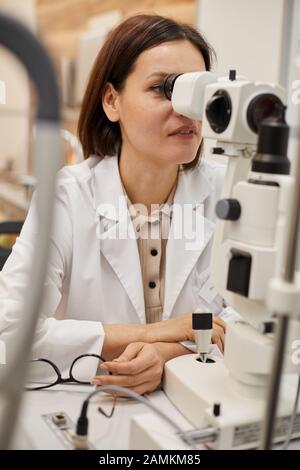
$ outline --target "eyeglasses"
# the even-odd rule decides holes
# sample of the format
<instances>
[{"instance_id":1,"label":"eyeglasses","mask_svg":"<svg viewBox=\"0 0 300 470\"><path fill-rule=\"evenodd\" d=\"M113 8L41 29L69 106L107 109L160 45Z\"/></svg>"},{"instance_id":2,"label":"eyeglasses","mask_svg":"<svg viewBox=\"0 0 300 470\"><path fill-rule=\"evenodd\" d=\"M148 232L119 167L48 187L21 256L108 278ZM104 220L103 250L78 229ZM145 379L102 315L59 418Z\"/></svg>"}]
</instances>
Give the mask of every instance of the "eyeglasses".
<instances>
[{"instance_id":1,"label":"eyeglasses","mask_svg":"<svg viewBox=\"0 0 300 470\"><path fill-rule=\"evenodd\" d=\"M69 375L67 378L63 378L61 372L55 363L48 359L42 358L31 360L28 369L29 369L27 381L31 384L25 387L27 391L48 389L56 385L67 383L77 383L83 385L90 385L90 381L91 377L87 375L87 371L92 370L97 370L97 375L112 375L109 371L99 368L100 364L105 361L101 356L94 354L83 354L74 359L69 370ZM114 395L112 408L109 413L105 412L101 407L97 407L99 412L108 418L112 417L115 409L116 402L116 398Z\"/></svg>"}]
</instances>

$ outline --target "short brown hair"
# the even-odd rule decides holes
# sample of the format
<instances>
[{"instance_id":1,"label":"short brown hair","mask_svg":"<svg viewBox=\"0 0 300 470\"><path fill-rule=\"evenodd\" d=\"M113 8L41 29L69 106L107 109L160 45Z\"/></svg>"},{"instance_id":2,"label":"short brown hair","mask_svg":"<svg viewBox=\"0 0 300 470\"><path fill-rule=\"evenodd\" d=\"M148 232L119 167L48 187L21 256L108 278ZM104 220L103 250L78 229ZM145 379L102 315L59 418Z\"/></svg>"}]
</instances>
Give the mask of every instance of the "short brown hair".
<instances>
[{"instance_id":1,"label":"short brown hair","mask_svg":"<svg viewBox=\"0 0 300 470\"><path fill-rule=\"evenodd\" d=\"M136 60L141 53L162 43L177 40L189 40L201 53L205 62L206 70L210 71L214 51L205 39L194 27L183 23L179 23L171 19L156 15L136 15L124 21L109 34L96 59L88 81L82 104L78 125L78 135L83 149L84 157L88 158L91 154L103 157L107 155L116 155L121 144L121 132L118 122L111 122L107 117L102 106L102 99L105 86L109 81L117 91L121 91L128 76L132 71ZM193 161L182 166L185 168L193 168L198 162L202 148L201 144Z\"/></svg>"}]
</instances>

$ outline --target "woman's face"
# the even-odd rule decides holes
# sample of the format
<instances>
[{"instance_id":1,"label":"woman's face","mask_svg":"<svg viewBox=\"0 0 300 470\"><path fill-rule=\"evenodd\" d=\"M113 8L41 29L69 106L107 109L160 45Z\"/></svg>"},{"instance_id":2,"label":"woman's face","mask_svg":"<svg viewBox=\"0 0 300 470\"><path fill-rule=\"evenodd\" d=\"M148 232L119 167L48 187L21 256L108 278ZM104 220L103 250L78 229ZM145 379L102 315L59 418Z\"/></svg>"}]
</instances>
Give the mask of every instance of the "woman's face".
<instances>
[{"instance_id":1,"label":"woman's face","mask_svg":"<svg viewBox=\"0 0 300 470\"><path fill-rule=\"evenodd\" d=\"M143 52L135 62L134 70L127 78L123 89L118 95L117 102L119 122L122 135L122 151L136 152L136 155L162 163L182 164L192 161L195 157L198 148L201 142L201 121L193 120L176 113L173 109L170 101L161 94L158 88L165 76L174 73L198 72L205 71L205 65L203 57L197 48L189 40L179 40L165 43ZM183 127L194 132L190 135L183 135L178 129Z\"/></svg>"}]
</instances>

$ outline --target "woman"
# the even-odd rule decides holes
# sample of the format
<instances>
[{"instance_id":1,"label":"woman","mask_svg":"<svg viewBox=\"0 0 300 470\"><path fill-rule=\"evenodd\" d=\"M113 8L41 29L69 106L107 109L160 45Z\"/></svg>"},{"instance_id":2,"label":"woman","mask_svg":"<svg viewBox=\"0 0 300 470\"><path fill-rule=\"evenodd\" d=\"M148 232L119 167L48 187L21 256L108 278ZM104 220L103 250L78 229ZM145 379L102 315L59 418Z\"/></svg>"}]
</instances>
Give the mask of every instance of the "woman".
<instances>
[{"instance_id":1,"label":"woman","mask_svg":"<svg viewBox=\"0 0 300 470\"><path fill-rule=\"evenodd\" d=\"M209 307L215 315L213 340L223 351L225 325L219 316L225 316L222 299L210 285L208 271L214 223L214 208L221 190L224 172L223 167L200 161L201 147L201 122L191 120L174 112L170 103L161 92L161 82L168 74L210 70L212 50L199 33L190 27L159 16L140 15L126 20L111 33L96 59L83 101L79 122L79 134L85 157L84 163L62 169L57 177L56 222L52 238L52 250L43 306L33 349L33 356L51 359L63 371L67 370L75 357L87 353L101 354L107 361L102 367L111 371L112 375L94 379L93 383L114 384L129 387L141 394L154 390L161 381L164 363L171 358L191 352L180 342L194 339L191 327L191 312L197 307ZM22 295L27 284L26 276L34 250L33 241L37 230L35 196L21 234L1 274L0 283L1 318L0 323L1 338L9 342L22 309ZM196 222L201 229L201 239L192 241L190 235L183 230L180 237L174 236L174 228L180 227L179 212L169 210L173 203L176 208L189 207L193 210L184 214L184 224ZM92 379L97 371L91 369L89 373ZM135 204L140 204L141 210L137 211Z\"/></svg>"}]
</instances>

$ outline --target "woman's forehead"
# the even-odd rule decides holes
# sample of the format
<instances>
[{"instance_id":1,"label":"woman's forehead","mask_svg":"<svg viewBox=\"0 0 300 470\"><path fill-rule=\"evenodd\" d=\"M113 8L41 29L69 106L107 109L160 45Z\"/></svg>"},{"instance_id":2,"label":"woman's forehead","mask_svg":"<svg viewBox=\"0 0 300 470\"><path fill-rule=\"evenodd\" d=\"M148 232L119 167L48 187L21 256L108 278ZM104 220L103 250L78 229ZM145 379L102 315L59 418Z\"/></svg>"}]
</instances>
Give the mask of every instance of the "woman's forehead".
<instances>
[{"instance_id":1,"label":"woman's forehead","mask_svg":"<svg viewBox=\"0 0 300 470\"><path fill-rule=\"evenodd\" d=\"M205 70L205 63L201 53L189 40L179 40L163 43L141 53L135 62L134 73L148 80L152 78L170 74L171 73L181 73Z\"/></svg>"}]
</instances>

